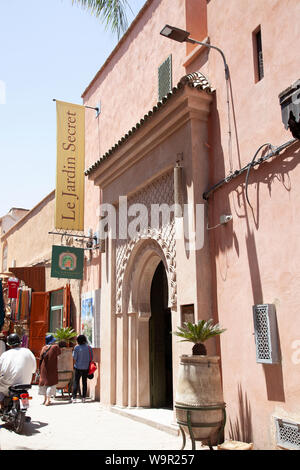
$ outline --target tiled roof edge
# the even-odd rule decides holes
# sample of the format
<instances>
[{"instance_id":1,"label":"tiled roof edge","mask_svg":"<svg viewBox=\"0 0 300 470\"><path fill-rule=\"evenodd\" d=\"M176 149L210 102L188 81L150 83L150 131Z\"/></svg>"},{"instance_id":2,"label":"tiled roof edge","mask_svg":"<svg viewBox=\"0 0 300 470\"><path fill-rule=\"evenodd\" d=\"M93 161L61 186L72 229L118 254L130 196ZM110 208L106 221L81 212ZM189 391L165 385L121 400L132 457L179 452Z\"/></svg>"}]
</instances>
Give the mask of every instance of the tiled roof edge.
<instances>
[{"instance_id":1,"label":"tiled roof edge","mask_svg":"<svg viewBox=\"0 0 300 470\"><path fill-rule=\"evenodd\" d=\"M214 91L211 86L207 78L200 72L193 72L193 73L183 76L176 86L172 88L172 90L153 106L153 108L142 118L122 137L104 154L92 165L84 172L86 176L90 175L100 164L108 158L132 135L154 114L162 107L181 89L185 86L198 89L200 91L206 91L207 93L211 93Z\"/></svg>"}]
</instances>

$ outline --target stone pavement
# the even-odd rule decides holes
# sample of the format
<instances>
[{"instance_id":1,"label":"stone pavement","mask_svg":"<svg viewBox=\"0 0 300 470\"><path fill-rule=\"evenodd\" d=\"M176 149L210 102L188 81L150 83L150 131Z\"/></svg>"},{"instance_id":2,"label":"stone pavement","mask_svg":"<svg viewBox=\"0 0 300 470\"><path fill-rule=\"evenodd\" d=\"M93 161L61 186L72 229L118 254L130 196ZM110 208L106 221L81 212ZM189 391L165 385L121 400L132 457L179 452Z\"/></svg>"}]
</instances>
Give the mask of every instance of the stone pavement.
<instances>
[{"instance_id":1,"label":"stone pavement","mask_svg":"<svg viewBox=\"0 0 300 470\"><path fill-rule=\"evenodd\" d=\"M38 395L38 387L34 385L30 393L33 398L30 402L30 407L27 414L31 417L31 423L25 423L23 434L19 435L9 429L5 423L0 429L0 450L7 450L150 450L173 450L177 451L181 449L181 437L172 423L168 423L173 412L166 410L157 410L157 416L152 413L153 426L144 423L148 421L147 412L155 410L132 410L134 420L121 414L125 411L116 409L112 412L104 408L97 402L88 399L85 403L79 402L74 404L70 403L68 397L61 398L59 392L51 405L47 407L41 404L44 398ZM188 439L185 450L191 450L191 443ZM169 432L164 431L164 425L170 427ZM201 443L197 443L197 449L201 447Z\"/></svg>"}]
</instances>

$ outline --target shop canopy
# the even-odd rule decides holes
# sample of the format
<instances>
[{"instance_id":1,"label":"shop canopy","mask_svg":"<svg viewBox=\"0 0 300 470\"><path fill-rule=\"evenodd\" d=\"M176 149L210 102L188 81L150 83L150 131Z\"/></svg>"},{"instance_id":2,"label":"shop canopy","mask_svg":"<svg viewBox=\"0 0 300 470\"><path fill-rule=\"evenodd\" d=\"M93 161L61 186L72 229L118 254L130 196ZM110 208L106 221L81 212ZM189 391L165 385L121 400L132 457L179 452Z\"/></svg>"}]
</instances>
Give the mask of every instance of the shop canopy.
<instances>
[{"instance_id":1,"label":"shop canopy","mask_svg":"<svg viewBox=\"0 0 300 470\"><path fill-rule=\"evenodd\" d=\"M16 277L24 282L26 286L30 287L35 292L45 292L45 266L33 266L31 267L9 267L9 271L15 275Z\"/></svg>"}]
</instances>

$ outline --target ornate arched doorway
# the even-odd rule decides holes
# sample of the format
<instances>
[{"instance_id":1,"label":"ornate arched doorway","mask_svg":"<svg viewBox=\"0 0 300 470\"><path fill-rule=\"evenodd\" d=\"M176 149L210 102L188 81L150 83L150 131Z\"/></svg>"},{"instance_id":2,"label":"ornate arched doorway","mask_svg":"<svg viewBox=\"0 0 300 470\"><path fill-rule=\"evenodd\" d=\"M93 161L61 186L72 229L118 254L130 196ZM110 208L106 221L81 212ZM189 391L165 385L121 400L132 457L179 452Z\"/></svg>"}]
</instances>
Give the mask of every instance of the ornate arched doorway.
<instances>
[{"instance_id":1,"label":"ornate arched doorway","mask_svg":"<svg viewBox=\"0 0 300 470\"><path fill-rule=\"evenodd\" d=\"M170 333L172 328L171 322L170 285L170 272L163 249L157 241L147 238L137 242L128 260L127 266L123 280L122 293L122 317L127 316L128 324L126 329L128 337L124 340L128 345L128 360L127 364L128 380L128 406L157 407L171 407L173 399L172 395L172 338Z\"/></svg>"}]
</instances>

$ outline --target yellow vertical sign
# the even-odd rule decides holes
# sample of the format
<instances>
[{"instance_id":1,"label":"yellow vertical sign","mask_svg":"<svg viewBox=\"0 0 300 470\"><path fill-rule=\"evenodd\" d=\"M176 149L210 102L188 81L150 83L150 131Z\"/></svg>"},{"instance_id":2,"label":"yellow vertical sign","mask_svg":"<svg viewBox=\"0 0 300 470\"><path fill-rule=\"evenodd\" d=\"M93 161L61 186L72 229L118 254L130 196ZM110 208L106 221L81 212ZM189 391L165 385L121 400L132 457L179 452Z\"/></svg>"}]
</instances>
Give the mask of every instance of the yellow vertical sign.
<instances>
[{"instance_id":1,"label":"yellow vertical sign","mask_svg":"<svg viewBox=\"0 0 300 470\"><path fill-rule=\"evenodd\" d=\"M85 154L85 107L80 105L68 103L60 101L56 101L57 129L57 154L56 177L56 195L55 218L55 228L81 231L84 230L84 176Z\"/></svg>"}]
</instances>

